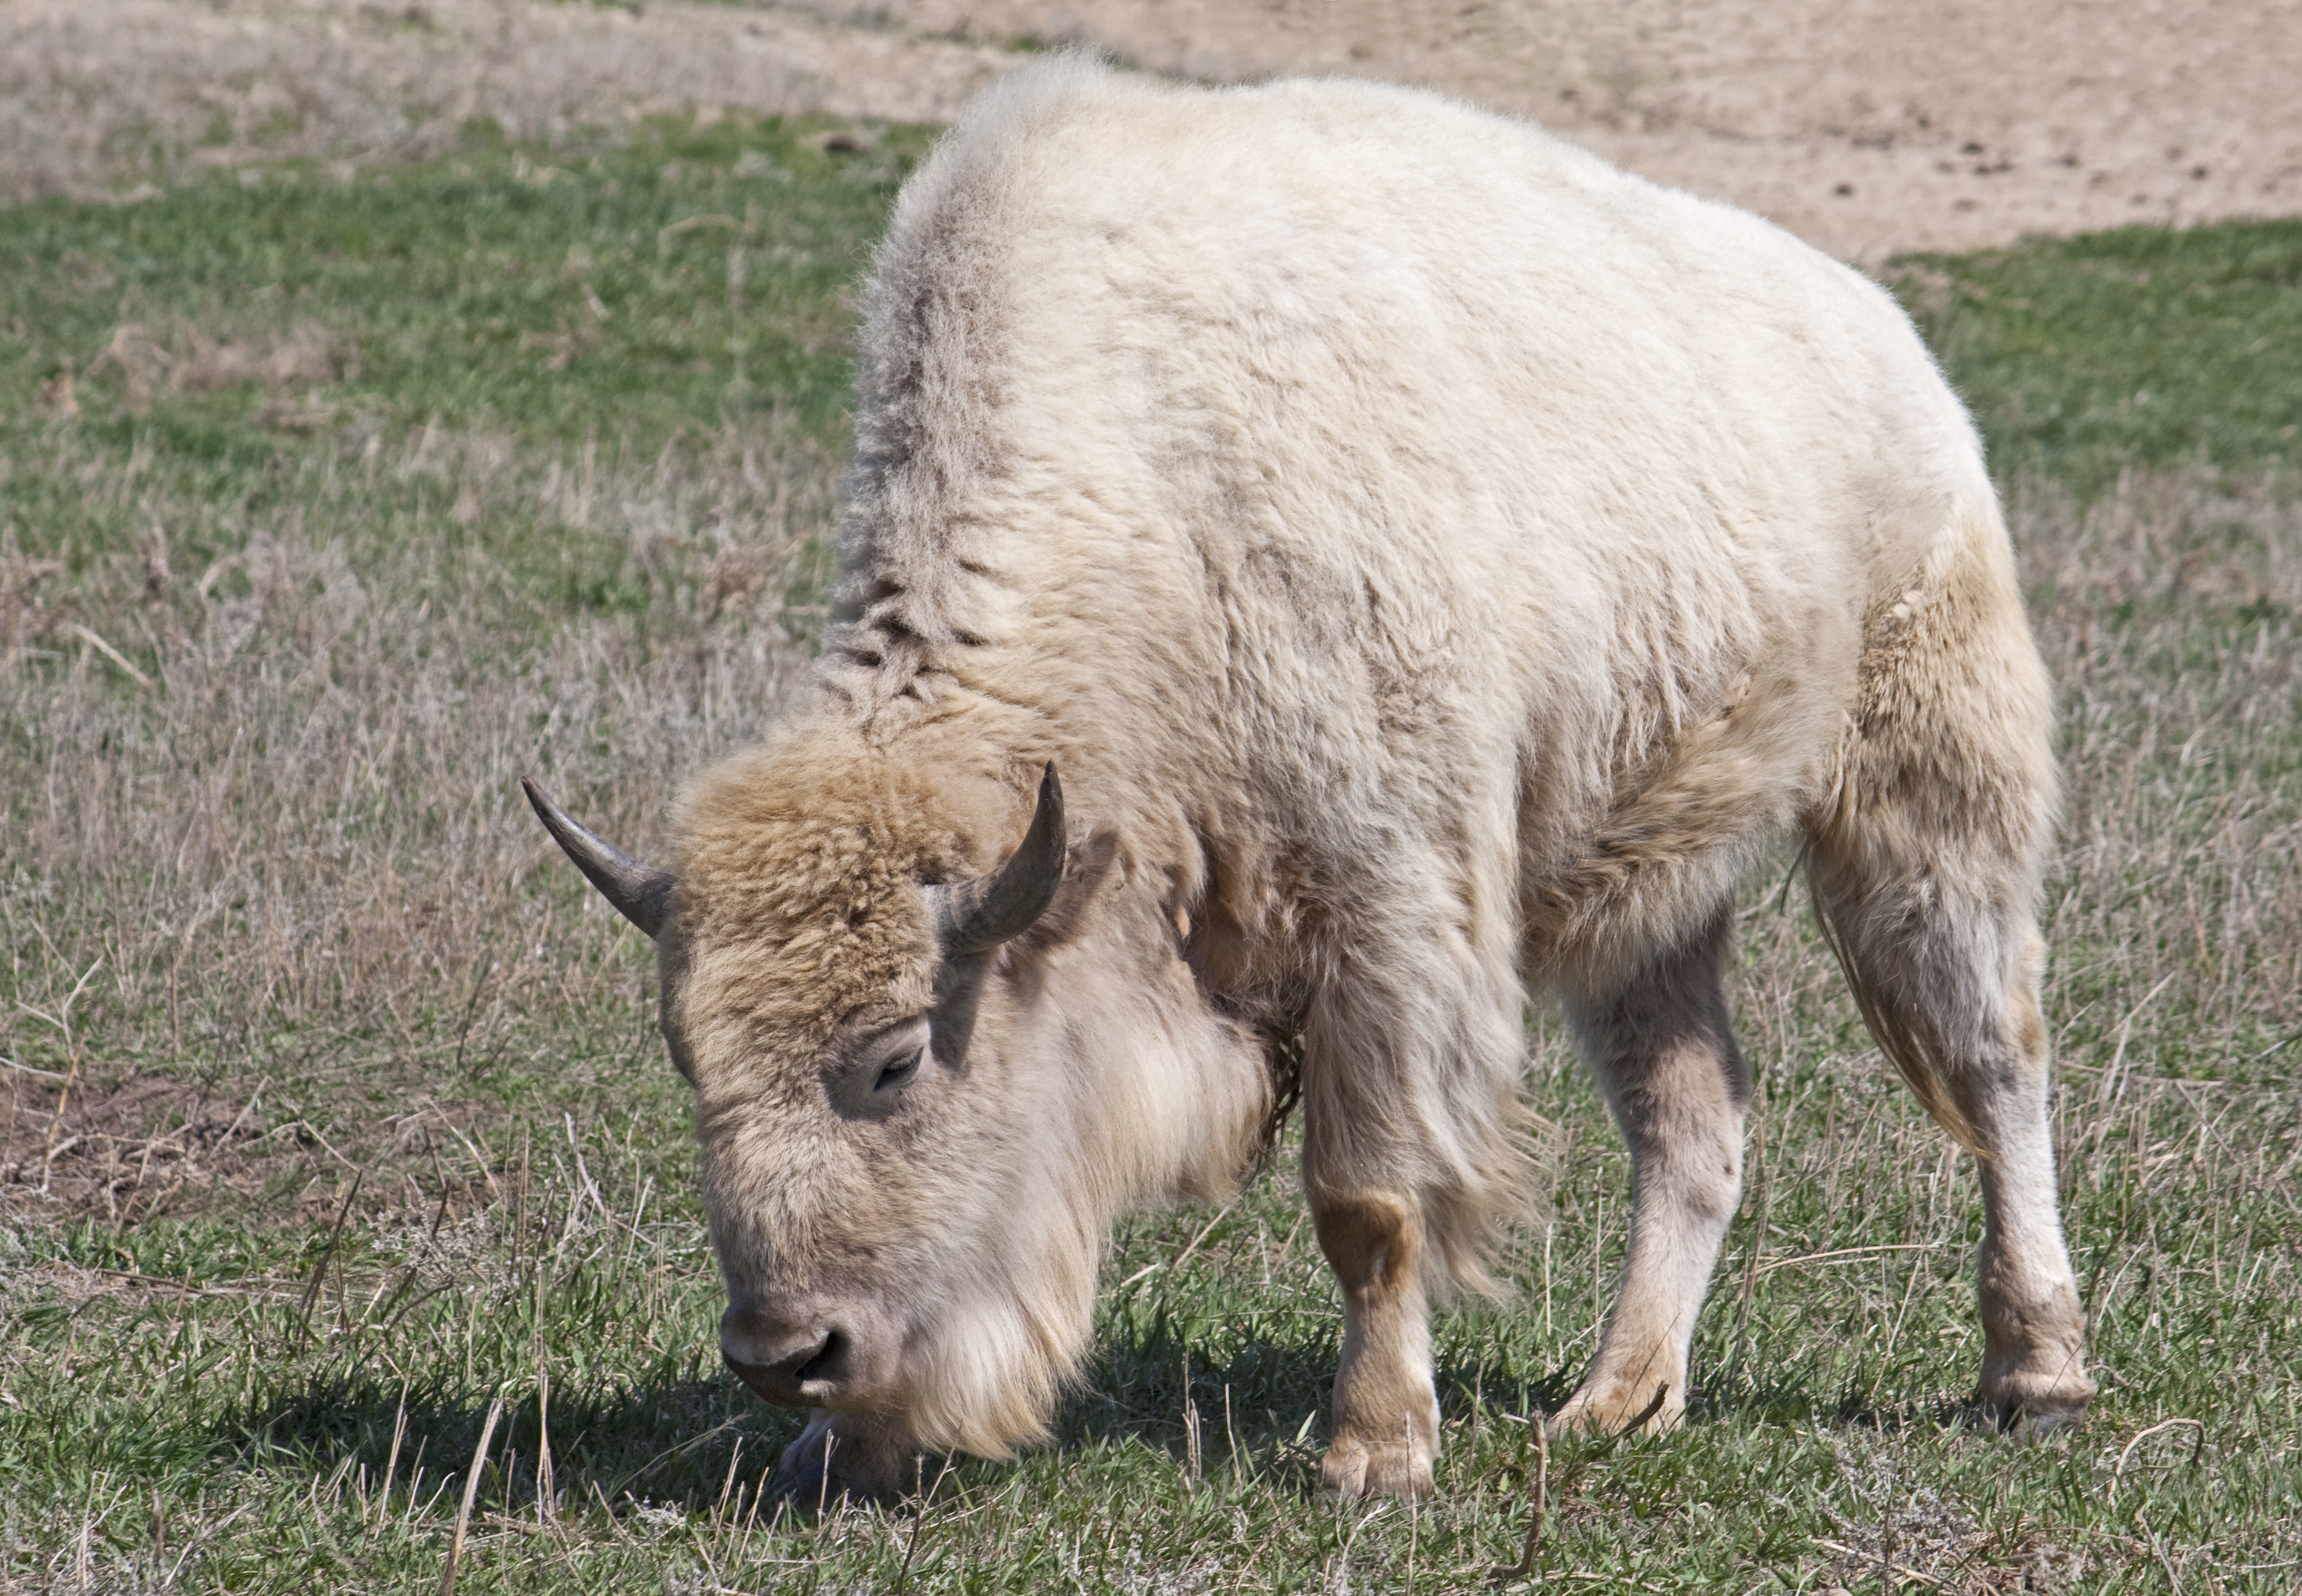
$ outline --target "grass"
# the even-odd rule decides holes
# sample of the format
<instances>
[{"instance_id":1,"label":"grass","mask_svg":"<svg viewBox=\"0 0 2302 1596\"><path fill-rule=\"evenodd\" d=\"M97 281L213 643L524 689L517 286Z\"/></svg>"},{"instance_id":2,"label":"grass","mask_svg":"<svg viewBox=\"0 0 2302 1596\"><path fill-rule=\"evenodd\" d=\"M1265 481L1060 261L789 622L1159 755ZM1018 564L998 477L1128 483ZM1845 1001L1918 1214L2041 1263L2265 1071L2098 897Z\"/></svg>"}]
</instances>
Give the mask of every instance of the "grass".
<instances>
[{"instance_id":1,"label":"grass","mask_svg":"<svg viewBox=\"0 0 2302 1596\"><path fill-rule=\"evenodd\" d=\"M515 796L528 773L644 852L681 776L757 735L806 659L837 485L847 291L919 134L844 150L846 124L729 121L543 148L471 131L451 154L350 179L282 165L115 205L44 201L0 211L0 922L7 933L0 1065L0 1590L435 1589L470 1485L458 1590L1467 1590L1521 1554L1536 1466L1526 1420L1572 1389L1622 1247L1626 1164L1552 1019L1537 1016L1529 1097L1551 1124L1550 1221L1517 1241L1515 1302L1463 1305L1437 1325L1447 1444L1437 1504L1344 1509L1313 1494L1340 1318L1284 1160L1230 1210L1145 1216L1117 1239L1094 1365L1049 1448L1012 1463L931 1459L916 1505L800 1525L757 1510L756 1490L794 1422L751 1400L716 1365L717 1284L693 1194L685 1100L653 1034L644 950L555 858ZM2287 1591L2302 1562L2298 1480L2302 1006L2302 738L2295 727L2302 514L2284 489L2298 361L2290 227L2112 236L1914 266L1900 279L2007 467L2025 577L2063 699L2068 813L2048 904L2064 1199L2105 1385L2087 1428L2032 1446L1987 1433L1972 1413L1974 1182L1878 1061L1779 873L1745 899L1734 1004L1760 1085L1749 1188L1699 1333L1692 1421L1673 1436L1554 1448L1536 1574L1564 1590ZM2110 402L2147 385L2166 411Z\"/></svg>"},{"instance_id":2,"label":"grass","mask_svg":"<svg viewBox=\"0 0 2302 1596\"><path fill-rule=\"evenodd\" d=\"M5 237L11 268L0 313L16 330L4 380L13 396L78 368L81 430L111 441L145 434L171 453L231 464L271 451L281 430L315 430L348 413L385 426L490 420L521 432L576 438L607 430L650 450L676 429L739 413L770 394L819 428L831 424L845 402L847 289L903 164L923 140L910 129L828 152L802 127L721 121L709 128L664 122L610 153L502 151L491 123L471 124L459 158L332 181L298 163L249 169L258 184L197 184L113 209L54 200L14 208Z\"/></svg>"},{"instance_id":3,"label":"grass","mask_svg":"<svg viewBox=\"0 0 2302 1596\"><path fill-rule=\"evenodd\" d=\"M653 463L707 433L741 432L760 420L836 448L844 414L850 292L899 175L925 138L913 129L857 135L846 126L720 121L708 128L666 122L607 150L511 151L482 122L456 158L330 182L306 166L254 167L262 183L205 182L119 207L51 200L10 208L0 226L0 442L17 466L0 478L0 511L26 557L80 562L153 529L117 523L55 464L24 470L68 422L71 444L159 470L190 498L190 524L164 529L173 558L208 562L233 551L242 534L218 517L281 496L288 475L372 455L388 439L488 437L532 458L559 445L572 495L587 495L601 457ZM556 518L579 526L573 547L557 527L491 513L489 479L475 475L450 517L572 603L645 604L613 574L561 578L572 553L607 557L579 536L589 506ZM422 506L403 492L374 529L390 545ZM350 548L362 564L382 549Z\"/></svg>"},{"instance_id":4,"label":"grass","mask_svg":"<svg viewBox=\"0 0 2302 1596\"><path fill-rule=\"evenodd\" d=\"M2211 224L2180 231L2140 226L1962 257L1910 256L1892 273L1903 297L1982 422L1995 464L2007 475L2042 471L2092 491L2132 469L2197 466L2290 472L2302 455L2302 221Z\"/></svg>"}]
</instances>

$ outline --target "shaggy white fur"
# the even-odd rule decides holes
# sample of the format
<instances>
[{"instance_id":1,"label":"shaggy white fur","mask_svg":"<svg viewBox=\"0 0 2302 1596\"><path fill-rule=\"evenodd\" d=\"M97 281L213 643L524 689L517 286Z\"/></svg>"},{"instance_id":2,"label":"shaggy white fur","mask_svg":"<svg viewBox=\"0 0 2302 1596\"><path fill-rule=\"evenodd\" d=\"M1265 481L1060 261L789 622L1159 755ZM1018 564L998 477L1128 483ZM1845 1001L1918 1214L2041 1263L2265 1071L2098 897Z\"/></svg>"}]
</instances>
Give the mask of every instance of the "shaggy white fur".
<instances>
[{"instance_id":1,"label":"shaggy white fur","mask_svg":"<svg viewBox=\"0 0 2302 1596\"><path fill-rule=\"evenodd\" d=\"M2082 1323L2054 1213L2031 900L2054 798L2045 684L1975 434L1905 319L1879 288L1754 217L1654 187L1533 129L1413 91L1332 80L1206 92L1122 79L1074 57L1035 65L986 94L904 188L872 278L839 609L810 701L778 743L709 776L690 798L666 968L666 1030L698 1086L707 1196L731 1294L729 1357L748 1366L830 1347L791 1378L826 1410L786 1463L787 1490L884 1489L917 1445L997 1450L1036 1435L1085 1343L1102 1238L1125 1207L1222 1189L1249 1157L1272 1097L1267 1059L1299 1046L1307 1191L1348 1312L1327 1483L1348 1493L1425 1489L1438 1438L1424 1314L1429 1295L1466 1283L1527 1188L1513 1135L1529 987L1563 999L1635 1153L1634 1229L1620 1299L1567 1424L1670 1423L1682 1408L1692 1322L1737 1193L1746 1082L1718 991L1730 893L1771 840L1804 832L1819 903L1881 1043L1938 1118L1986 1159L1986 1396L2042 1418L2083 1409ZM921 885L990 870L1023 832L1038 771L1052 759L1068 796L1071 859L1055 907L965 982L939 956ZM842 1113L841 1061L904 1024L953 1032L962 985L970 1040L912 1079L885 1116Z\"/></svg>"}]
</instances>

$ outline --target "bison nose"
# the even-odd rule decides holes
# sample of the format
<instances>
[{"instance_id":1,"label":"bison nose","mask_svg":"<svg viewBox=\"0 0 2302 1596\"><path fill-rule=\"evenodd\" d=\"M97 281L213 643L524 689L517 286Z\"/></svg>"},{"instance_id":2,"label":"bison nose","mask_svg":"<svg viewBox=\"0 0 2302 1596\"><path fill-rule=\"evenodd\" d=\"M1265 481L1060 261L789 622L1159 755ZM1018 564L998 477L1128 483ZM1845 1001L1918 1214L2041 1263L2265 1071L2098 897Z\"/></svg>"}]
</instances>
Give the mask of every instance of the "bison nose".
<instances>
[{"instance_id":1,"label":"bison nose","mask_svg":"<svg viewBox=\"0 0 2302 1596\"><path fill-rule=\"evenodd\" d=\"M770 1402L794 1407L821 1406L854 1376L854 1337L840 1326L817 1316L791 1320L758 1312L730 1308L722 1317L720 1337L724 1361L753 1391Z\"/></svg>"}]
</instances>

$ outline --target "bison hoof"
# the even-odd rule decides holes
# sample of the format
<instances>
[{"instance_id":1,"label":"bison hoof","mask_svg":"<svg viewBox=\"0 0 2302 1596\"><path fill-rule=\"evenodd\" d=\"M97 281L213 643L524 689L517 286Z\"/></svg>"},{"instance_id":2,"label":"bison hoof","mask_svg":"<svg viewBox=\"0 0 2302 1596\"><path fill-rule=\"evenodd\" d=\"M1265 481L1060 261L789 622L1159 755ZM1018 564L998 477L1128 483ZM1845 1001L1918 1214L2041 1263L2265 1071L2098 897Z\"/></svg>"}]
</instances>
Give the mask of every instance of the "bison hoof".
<instances>
[{"instance_id":1,"label":"bison hoof","mask_svg":"<svg viewBox=\"0 0 2302 1596\"><path fill-rule=\"evenodd\" d=\"M2077 1360L2069 1357L2057 1366L2040 1370L1986 1371L1980 1395L1983 1410L1998 1428L2022 1440L2037 1440L2072 1428L2081 1421L2096 1391L2095 1383L2070 1366Z\"/></svg>"},{"instance_id":2,"label":"bison hoof","mask_svg":"<svg viewBox=\"0 0 2302 1596\"><path fill-rule=\"evenodd\" d=\"M1347 1500L1429 1497L1434 1491L1434 1449L1418 1434L1411 1447L1404 1437L1386 1441L1365 1442L1339 1436L1323 1457L1321 1467L1322 1492Z\"/></svg>"},{"instance_id":3,"label":"bison hoof","mask_svg":"<svg viewBox=\"0 0 2302 1596\"><path fill-rule=\"evenodd\" d=\"M1984 1400L1984 1411L1996 1426L2021 1441L2037 1441L2076 1428L2082 1421L2088 1407L2088 1398L2081 1397L2074 1400L2031 1399L2017 1402Z\"/></svg>"},{"instance_id":4,"label":"bison hoof","mask_svg":"<svg viewBox=\"0 0 2302 1596\"><path fill-rule=\"evenodd\" d=\"M868 1427L838 1425L831 1415L819 1412L800 1437L785 1450L763 1492L768 1500L786 1501L796 1512L810 1514L839 1507L861 1505L891 1498L900 1489L897 1464L884 1439Z\"/></svg>"},{"instance_id":5,"label":"bison hoof","mask_svg":"<svg viewBox=\"0 0 2302 1596\"><path fill-rule=\"evenodd\" d=\"M1601 1390L1587 1385L1576 1392L1549 1422L1549 1433L1555 1438L1580 1435L1611 1437L1643 1429L1658 1433L1676 1427L1684 1413L1684 1391L1665 1382L1650 1388L1618 1383Z\"/></svg>"}]
</instances>

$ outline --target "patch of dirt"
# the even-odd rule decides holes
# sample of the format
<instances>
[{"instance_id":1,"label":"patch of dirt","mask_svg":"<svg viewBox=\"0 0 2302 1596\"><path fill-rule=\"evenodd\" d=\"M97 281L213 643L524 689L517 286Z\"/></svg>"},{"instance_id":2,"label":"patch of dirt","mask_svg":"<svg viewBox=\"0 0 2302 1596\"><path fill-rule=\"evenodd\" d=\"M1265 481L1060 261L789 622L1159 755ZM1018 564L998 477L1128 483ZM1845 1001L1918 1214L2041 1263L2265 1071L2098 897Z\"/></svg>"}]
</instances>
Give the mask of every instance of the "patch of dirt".
<instances>
[{"instance_id":1,"label":"patch of dirt","mask_svg":"<svg viewBox=\"0 0 2302 1596\"><path fill-rule=\"evenodd\" d=\"M114 1224L219 1211L246 1220L262 1207L276 1218L332 1219L353 1180L366 1189L368 1206L403 1201L420 1207L436 1194L461 1211L486 1195L486 1179L463 1131L487 1114L469 1104L443 1107L429 1102L379 1123L360 1123L361 1106L346 1107L355 1123L346 1129L315 1122L311 1105L291 1105L265 1086L213 1090L196 1082L155 1075L82 1079L11 1063L0 1068L0 1213L101 1217Z\"/></svg>"},{"instance_id":2,"label":"patch of dirt","mask_svg":"<svg viewBox=\"0 0 2302 1596\"><path fill-rule=\"evenodd\" d=\"M1042 44L1084 42L1143 70L1228 82L1286 72L1338 72L1424 85L1544 122L1649 178L1753 208L1839 256L1871 266L1896 251L1986 247L2032 233L2302 212L2302 0L1940 0L1924 6L1867 0L800 0L786 4L544 4L518 0L0 0L0 194L121 190L175 160L230 165L292 155L354 162L444 149L466 118L491 114L517 137L668 111L810 113L937 123Z\"/></svg>"},{"instance_id":3,"label":"patch of dirt","mask_svg":"<svg viewBox=\"0 0 2302 1596\"><path fill-rule=\"evenodd\" d=\"M246 1177L262 1158L254 1145L265 1138L259 1099L211 1095L192 1082L154 1077L97 1083L13 1064L0 1071L0 1199L9 1207L49 1205L66 1212L102 1214L112 1219L161 1211L189 1186L253 1189Z\"/></svg>"},{"instance_id":4,"label":"patch of dirt","mask_svg":"<svg viewBox=\"0 0 2302 1596\"><path fill-rule=\"evenodd\" d=\"M1924 6L1882 0L885 0L872 13L922 36L1089 42L1146 69L1226 81L1279 72L1337 72L1421 84L1543 122L1653 180L1751 207L1842 257L1870 264L1898 250L1970 250L2039 233L2302 211L2302 6L2294 0L1937 0ZM837 0L811 6L828 17L853 13Z\"/></svg>"}]
</instances>

